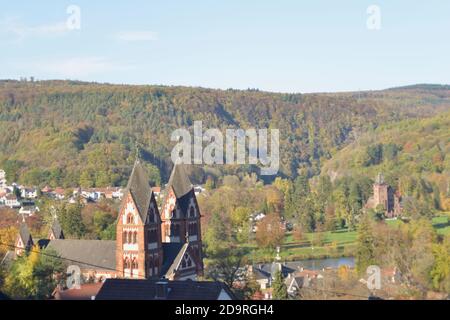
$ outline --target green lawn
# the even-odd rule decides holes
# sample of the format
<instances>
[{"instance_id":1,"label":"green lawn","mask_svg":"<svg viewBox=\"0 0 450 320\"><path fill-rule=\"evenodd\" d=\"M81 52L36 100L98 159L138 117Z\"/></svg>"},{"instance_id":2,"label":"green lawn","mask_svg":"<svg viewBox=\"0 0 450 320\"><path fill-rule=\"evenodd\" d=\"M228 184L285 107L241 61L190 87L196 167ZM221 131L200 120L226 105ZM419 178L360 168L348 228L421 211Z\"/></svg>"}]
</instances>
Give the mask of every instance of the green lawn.
<instances>
[{"instance_id":1,"label":"green lawn","mask_svg":"<svg viewBox=\"0 0 450 320\"><path fill-rule=\"evenodd\" d=\"M432 220L433 227L434 227L439 235L445 235L450 234L450 214L446 213L445 214L435 217ZM393 227L397 227L404 223L400 220L389 220L387 221L386 221L389 226Z\"/></svg>"},{"instance_id":2,"label":"green lawn","mask_svg":"<svg viewBox=\"0 0 450 320\"><path fill-rule=\"evenodd\" d=\"M281 258L288 261L321 258L349 256L354 255L356 247L357 231L350 231L343 229L332 232L324 232L319 235L322 239L321 244L312 246L313 242L317 241L318 233L306 233L301 241L296 241L291 233L287 233L284 243L281 248L280 253ZM246 245L245 247L251 252L249 258L256 262L268 262L273 261L276 254L274 250L261 249L254 245ZM432 218L432 223L438 234L443 235L450 234L450 213ZM392 227L397 227L404 223L400 220L387 220L386 223Z\"/></svg>"},{"instance_id":3,"label":"green lawn","mask_svg":"<svg viewBox=\"0 0 450 320\"><path fill-rule=\"evenodd\" d=\"M351 256L354 252L357 233L356 231L348 231L344 229L333 232L324 232L319 234L315 233L306 233L301 241L296 241L290 232L286 236L285 241L280 250L280 255L283 260L297 260L332 257ZM261 249L258 248L254 245L250 245L246 247L252 251L250 258L255 261L261 262L266 261L273 261L276 254L273 250ZM320 244L316 243L318 237L322 239ZM312 246L313 241L317 244Z\"/></svg>"},{"instance_id":4,"label":"green lawn","mask_svg":"<svg viewBox=\"0 0 450 320\"><path fill-rule=\"evenodd\" d=\"M450 234L450 220L449 215L444 215L442 216L436 217L432 219L433 226L437 231L438 234L442 235L446 235Z\"/></svg>"}]
</instances>

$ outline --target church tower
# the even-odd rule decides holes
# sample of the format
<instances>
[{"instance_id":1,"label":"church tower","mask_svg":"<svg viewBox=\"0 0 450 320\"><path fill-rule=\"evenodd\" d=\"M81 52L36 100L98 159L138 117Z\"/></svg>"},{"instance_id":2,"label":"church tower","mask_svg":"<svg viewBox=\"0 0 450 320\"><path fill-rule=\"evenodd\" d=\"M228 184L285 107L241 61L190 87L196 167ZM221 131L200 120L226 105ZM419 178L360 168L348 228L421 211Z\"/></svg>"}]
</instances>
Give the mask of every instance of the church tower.
<instances>
[{"instance_id":1,"label":"church tower","mask_svg":"<svg viewBox=\"0 0 450 320\"><path fill-rule=\"evenodd\" d=\"M380 205L382 205L385 210L388 210L388 185L384 182L384 178L382 174L380 172L377 177L373 186L374 202L374 206L376 207Z\"/></svg>"},{"instance_id":2,"label":"church tower","mask_svg":"<svg viewBox=\"0 0 450 320\"><path fill-rule=\"evenodd\" d=\"M149 180L145 170L138 159L134 165L121 206L119 213L116 230L116 267L119 271L119 277L140 279L158 277L161 269L163 257L161 238L161 223L160 216L155 198L149 184Z\"/></svg>"},{"instance_id":3,"label":"church tower","mask_svg":"<svg viewBox=\"0 0 450 320\"><path fill-rule=\"evenodd\" d=\"M201 215L193 187L185 170L185 166L181 164L176 164L173 169L166 189L165 197L163 201L161 214L162 226L162 235L163 245L172 244L185 244L187 254L182 262L186 264L187 267L192 265L196 270L197 275L203 275L202 249L201 230L200 223Z\"/></svg>"}]
</instances>

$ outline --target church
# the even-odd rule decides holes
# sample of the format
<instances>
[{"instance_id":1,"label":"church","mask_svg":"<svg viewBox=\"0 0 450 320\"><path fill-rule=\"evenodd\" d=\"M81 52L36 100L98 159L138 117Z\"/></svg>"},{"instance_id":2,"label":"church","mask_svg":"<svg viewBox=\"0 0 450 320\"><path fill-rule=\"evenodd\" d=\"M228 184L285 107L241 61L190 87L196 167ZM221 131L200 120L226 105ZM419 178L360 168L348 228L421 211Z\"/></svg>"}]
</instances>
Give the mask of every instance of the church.
<instances>
[{"instance_id":1,"label":"church","mask_svg":"<svg viewBox=\"0 0 450 320\"><path fill-rule=\"evenodd\" d=\"M47 239L41 239L34 242L25 223L22 224L16 242L16 249L13 255L18 257L37 243L43 250L53 250L70 265L78 266L85 281L102 281L109 278L151 279L185 280L189 279L196 280L203 275L202 246L200 223L201 216L194 190L183 165L175 165L171 174L160 211L149 183L148 175L138 159L134 165L118 215L115 241L97 240L65 239L63 231L56 217L49 231Z\"/></svg>"}]
</instances>

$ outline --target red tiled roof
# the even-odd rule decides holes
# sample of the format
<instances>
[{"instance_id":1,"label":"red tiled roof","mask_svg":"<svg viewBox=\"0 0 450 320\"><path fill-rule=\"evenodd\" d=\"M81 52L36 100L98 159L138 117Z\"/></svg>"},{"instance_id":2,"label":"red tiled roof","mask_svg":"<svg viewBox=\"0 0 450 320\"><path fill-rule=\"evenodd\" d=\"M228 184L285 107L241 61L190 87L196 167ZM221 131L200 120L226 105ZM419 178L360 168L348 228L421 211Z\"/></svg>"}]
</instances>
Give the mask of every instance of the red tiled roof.
<instances>
[{"instance_id":1,"label":"red tiled roof","mask_svg":"<svg viewBox=\"0 0 450 320\"><path fill-rule=\"evenodd\" d=\"M55 300L92 300L93 295L95 297L103 285L103 281L98 283L92 283L82 284L79 289L74 288L72 289L60 290L59 288L55 289L53 295Z\"/></svg>"}]
</instances>

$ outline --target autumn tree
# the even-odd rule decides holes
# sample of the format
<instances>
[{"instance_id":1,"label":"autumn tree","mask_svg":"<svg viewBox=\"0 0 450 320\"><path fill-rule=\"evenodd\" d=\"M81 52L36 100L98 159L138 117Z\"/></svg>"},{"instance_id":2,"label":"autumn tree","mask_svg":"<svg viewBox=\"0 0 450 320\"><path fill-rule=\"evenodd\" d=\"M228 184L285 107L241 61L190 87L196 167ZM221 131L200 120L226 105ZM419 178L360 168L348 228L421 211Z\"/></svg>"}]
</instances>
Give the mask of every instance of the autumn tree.
<instances>
[{"instance_id":1,"label":"autumn tree","mask_svg":"<svg viewBox=\"0 0 450 320\"><path fill-rule=\"evenodd\" d=\"M366 215L360 223L358 227L357 247L356 254L356 268L358 273L361 274L365 272L368 266L375 264L375 242L370 221Z\"/></svg>"},{"instance_id":2,"label":"autumn tree","mask_svg":"<svg viewBox=\"0 0 450 320\"><path fill-rule=\"evenodd\" d=\"M6 277L4 285L4 289L9 296L18 299L48 299L51 295L58 282L58 275L61 275L63 271L63 264L58 257L56 252L51 250L46 250L42 251L38 246L34 246L29 253L20 257L14 261L9 272Z\"/></svg>"},{"instance_id":3,"label":"autumn tree","mask_svg":"<svg viewBox=\"0 0 450 320\"><path fill-rule=\"evenodd\" d=\"M279 216L275 214L270 214L265 217L257 224L256 239L257 243L260 247L269 248L275 248L283 243L285 233L282 224L282 222Z\"/></svg>"}]
</instances>

